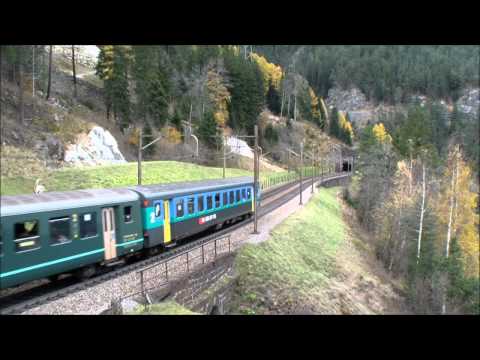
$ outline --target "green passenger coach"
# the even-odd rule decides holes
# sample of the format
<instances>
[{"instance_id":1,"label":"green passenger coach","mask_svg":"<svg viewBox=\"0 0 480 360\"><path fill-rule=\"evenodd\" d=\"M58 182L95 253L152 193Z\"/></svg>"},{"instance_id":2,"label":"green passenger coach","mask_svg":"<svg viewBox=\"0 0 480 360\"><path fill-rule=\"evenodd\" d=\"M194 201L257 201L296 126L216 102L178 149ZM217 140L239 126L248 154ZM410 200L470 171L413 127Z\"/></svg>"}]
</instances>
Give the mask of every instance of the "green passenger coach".
<instances>
[{"instance_id":1,"label":"green passenger coach","mask_svg":"<svg viewBox=\"0 0 480 360\"><path fill-rule=\"evenodd\" d=\"M94 274L97 265L111 265L120 263L125 256L134 253L143 247L143 232L141 220L139 195L127 189L100 189L63 192L52 192L36 195L2 196L0 210L0 288L5 288L36 279L50 277L75 270L77 275L85 278Z\"/></svg>"},{"instance_id":2,"label":"green passenger coach","mask_svg":"<svg viewBox=\"0 0 480 360\"><path fill-rule=\"evenodd\" d=\"M255 208L253 192L254 186L252 177L241 177L224 179L130 187L126 188L51 192L34 195L2 196L0 206L0 288L3 289L41 278L55 279L61 273L72 273L81 278L89 278L101 267L109 267L123 263L127 257L147 253L152 254L174 245L178 241L213 227L218 229L225 225L252 215Z\"/></svg>"}]
</instances>

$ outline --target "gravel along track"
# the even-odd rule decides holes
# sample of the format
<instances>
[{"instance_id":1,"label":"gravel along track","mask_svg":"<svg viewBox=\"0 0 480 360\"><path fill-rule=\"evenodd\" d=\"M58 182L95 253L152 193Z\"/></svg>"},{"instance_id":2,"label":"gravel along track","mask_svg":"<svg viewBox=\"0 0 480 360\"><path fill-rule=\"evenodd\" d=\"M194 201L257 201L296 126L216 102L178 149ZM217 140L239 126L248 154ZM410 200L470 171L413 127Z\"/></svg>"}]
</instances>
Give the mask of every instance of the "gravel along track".
<instances>
[{"instance_id":1,"label":"gravel along track","mask_svg":"<svg viewBox=\"0 0 480 360\"><path fill-rule=\"evenodd\" d=\"M233 249L237 248L246 242L258 243L267 238L270 230L298 208L298 200L299 186L298 181L279 186L263 194L261 207L259 211L259 217L258 228L261 234L255 235L251 234L253 229L253 219L245 220L213 234L203 237L188 244L179 246L173 250L127 266L84 282L68 286L64 289L52 291L53 292L3 310L0 313L39 314L99 314L108 309L112 300L138 292L139 288L138 270L185 251L211 239L227 233L231 235ZM169 279L183 275L186 270L180 255L176 265L172 261L172 271L169 263ZM153 273L148 273L148 278L157 278L159 283L165 280L163 267L152 268ZM305 179L303 186L303 198L305 204L310 197L311 180ZM190 271L195 268L195 264L190 264ZM158 271L157 275L154 271Z\"/></svg>"}]
</instances>

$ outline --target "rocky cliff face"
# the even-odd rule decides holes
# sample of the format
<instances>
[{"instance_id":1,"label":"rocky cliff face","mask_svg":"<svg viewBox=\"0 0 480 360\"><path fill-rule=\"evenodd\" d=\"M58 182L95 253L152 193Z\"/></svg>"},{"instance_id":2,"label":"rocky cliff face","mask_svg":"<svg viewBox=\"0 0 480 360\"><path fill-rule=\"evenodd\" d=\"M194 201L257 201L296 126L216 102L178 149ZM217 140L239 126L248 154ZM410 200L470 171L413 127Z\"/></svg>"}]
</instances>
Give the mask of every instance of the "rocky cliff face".
<instances>
[{"instance_id":1,"label":"rocky cliff face","mask_svg":"<svg viewBox=\"0 0 480 360\"><path fill-rule=\"evenodd\" d=\"M353 88L346 90L338 88L333 88L328 91L327 105L331 110L334 106L340 111L347 112L353 124L358 128L362 128L375 119L378 111L384 110L384 106L376 106L371 102L368 101L365 95L357 88Z\"/></svg>"},{"instance_id":2,"label":"rocky cliff face","mask_svg":"<svg viewBox=\"0 0 480 360\"><path fill-rule=\"evenodd\" d=\"M480 110L480 89L478 88L465 89L463 96L461 96L457 103L460 110L470 115L474 118L478 118Z\"/></svg>"},{"instance_id":3,"label":"rocky cliff face","mask_svg":"<svg viewBox=\"0 0 480 360\"><path fill-rule=\"evenodd\" d=\"M384 104L375 105L367 100L365 95L357 88L353 88L346 90L335 88L331 88L326 99L327 105L331 110L334 107L341 111L347 112L353 124L359 128L362 128L370 122L374 122L380 113L384 113L389 111L405 109L405 106L392 106ZM463 94L456 103L459 109L473 118L478 118L480 105L480 88L470 88L465 90ZM415 100L424 106L429 99L425 96L413 95L410 98L411 101ZM451 110L453 105L444 100L440 100L440 104L444 105L447 109Z\"/></svg>"},{"instance_id":4,"label":"rocky cliff face","mask_svg":"<svg viewBox=\"0 0 480 360\"><path fill-rule=\"evenodd\" d=\"M64 161L72 164L93 165L109 163L125 163L126 161L123 155L119 150L117 142L110 132L98 126L91 129L87 136L79 136L77 143L68 146L65 152Z\"/></svg>"}]
</instances>

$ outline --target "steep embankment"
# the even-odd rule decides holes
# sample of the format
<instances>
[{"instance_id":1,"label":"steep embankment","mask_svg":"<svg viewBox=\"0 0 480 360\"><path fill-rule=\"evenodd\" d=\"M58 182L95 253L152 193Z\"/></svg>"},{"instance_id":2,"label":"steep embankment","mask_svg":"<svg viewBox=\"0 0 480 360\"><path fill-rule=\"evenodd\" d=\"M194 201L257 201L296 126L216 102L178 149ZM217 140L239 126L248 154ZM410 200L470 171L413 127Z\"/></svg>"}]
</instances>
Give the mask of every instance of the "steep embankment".
<instances>
[{"instance_id":1,"label":"steep embankment","mask_svg":"<svg viewBox=\"0 0 480 360\"><path fill-rule=\"evenodd\" d=\"M360 314L399 313L404 312L403 300L395 291L396 286L383 271L381 265L376 263L366 239L359 237L352 221L346 222L346 216L352 216L337 195L339 188L323 189L302 209L290 217L273 231L269 240L257 245L246 245L239 253L236 262L239 279L233 304L233 313L254 314Z\"/></svg>"}]
</instances>

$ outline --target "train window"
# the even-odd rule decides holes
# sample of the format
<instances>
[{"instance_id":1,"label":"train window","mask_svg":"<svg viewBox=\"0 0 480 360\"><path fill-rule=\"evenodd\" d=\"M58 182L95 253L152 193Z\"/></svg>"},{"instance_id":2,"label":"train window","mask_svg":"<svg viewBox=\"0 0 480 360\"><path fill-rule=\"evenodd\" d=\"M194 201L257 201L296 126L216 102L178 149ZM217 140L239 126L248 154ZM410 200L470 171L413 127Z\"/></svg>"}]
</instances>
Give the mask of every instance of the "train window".
<instances>
[{"instance_id":1,"label":"train window","mask_svg":"<svg viewBox=\"0 0 480 360\"><path fill-rule=\"evenodd\" d=\"M234 204L235 201L234 196L234 191L230 191L229 196L230 204Z\"/></svg>"},{"instance_id":2,"label":"train window","mask_svg":"<svg viewBox=\"0 0 480 360\"><path fill-rule=\"evenodd\" d=\"M219 208L221 206L220 197L220 193L216 193L215 196L215 208Z\"/></svg>"},{"instance_id":3,"label":"train window","mask_svg":"<svg viewBox=\"0 0 480 360\"><path fill-rule=\"evenodd\" d=\"M212 196L207 196L207 210L212 209Z\"/></svg>"},{"instance_id":4,"label":"train window","mask_svg":"<svg viewBox=\"0 0 480 360\"><path fill-rule=\"evenodd\" d=\"M25 221L27 222L16 223L14 227L15 235L15 251L18 252L36 249L40 247L39 240L39 226L37 220Z\"/></svg>"},{"instance_id":5,"label":"train window","mask_svg":"<svg viewBox=\"0 0 480 360\"><path fill-rule=\"evenodd\" d=\"M53 218L49 220L50 232L50 244L53 245L63 244L71 242L70 235L70 216L63 217Z\"/></svg>"},{"instance_id":6,"label":"train window","mask_svg":"<svg viewBox=\"0 0 480 360\"><path fill-rule=\"evenodd\" d=\"M80 215L80 220L79 224L80 230L80 238L86 238L93 237L97 235L97 218L96 213L85 213Z\"/></svg>"},{"instance_id":7,"label":"train window","mask_svg":"<svg viewBox=\"0 0 480 360\"><path fill-rule=\"evenodd\" d=\"M183 199L180 199L176 200L176 216L179 217L183 217L184 215L184 203Z\"/></svg>"},{"instance_id":8,"label":"train window","mask_svg":"<svg viewBox=\"0 0 480 360\"><path fill-rule=\"evenodd\" d=\"M200 212L204 211L204 196L198 196L198 211Z\"/></svg>"},{"instance_id":9,"label":"train window","mask_svg":"<svg viewBox=\"0 0 480 360\"><path fill-rule=\"evenodd\" d=\"M192 197L193 198L188 198L187 203L187 207L189 215L190 214L194 214L195 210L194 212L194 198Z\"/></svg>"},{"instance_id":10,"label":"train window","mask_svg":"<svg viewBox=\"0 0 480 360\"><path fill-rule=\"evenodd\" d=\"M0 222L0 256L4 255L3 254L3 247L2 234L1 230L2 232L2 227Z\"/></svg>"},{"instance_id":11,"label":"train window","mask_svg":"<svg viewBox=\"0 0 480 360\"><path fill-rule=\"evenodd\" d=\"M227 192L223 192L222 194L223 206L226 206L228 203L228 194Z\"/></svg>"},{"instance_id":12,"label":"train window","mask_svg":"<svg viewBox=\"0 0 480 360\"><path fill-rule=\"evenodd\" d=\"M241 200L240 197L240 190L236 190L236 202L239 202Z\"/></svg>"},{"instance_id":13,"label":"train window","mask_svg":"<svg viewBox=\"0 0 480 360\"><path fill-rule=\"evenodd\" d=\"M15 224L15 239L21 239L33 237L39 235L38 225L38 221L36 220L31 220L33 221L28 221Z\"/></svg>"},{"instance_id":14,"label":"train window","mask_svg":"<svg viewBox=\"0 0 480 360\"><path fill-rule=\"evenodd\" d=\"M247 190L247 199L251 199L251 190L249 187Z\"/></svg>"},{"instance_id":15,"label":"train window","mask_svg":"<svg viewBox=\"0 0 480 360\"><path fill-rule=\"evenodd\" d=\"M242 199L245 200L247 199L246 193L246 189L242 189Z\"/></svg>"},{"instance_id":16,"label":"train window","mask_svg":"<svg viewBox=\"0 0 480 360\"><path fill-rule=\"evenodd\" d=\"M161 203L159 202L158 201L155 205L155 217L160 217L161 215L162 210L161 207Z\"/></svg>"},{"instance_id":17,"label":"train window","mask_svg":"<svg viewBox=\"0 0 480 360\"><path fill-rule=\"evenodd\" d=\"M124 207L124 221L125 223L129 223L133 222L132 210L132 206L128 206Z\"/></svg>"}]
</instances>

